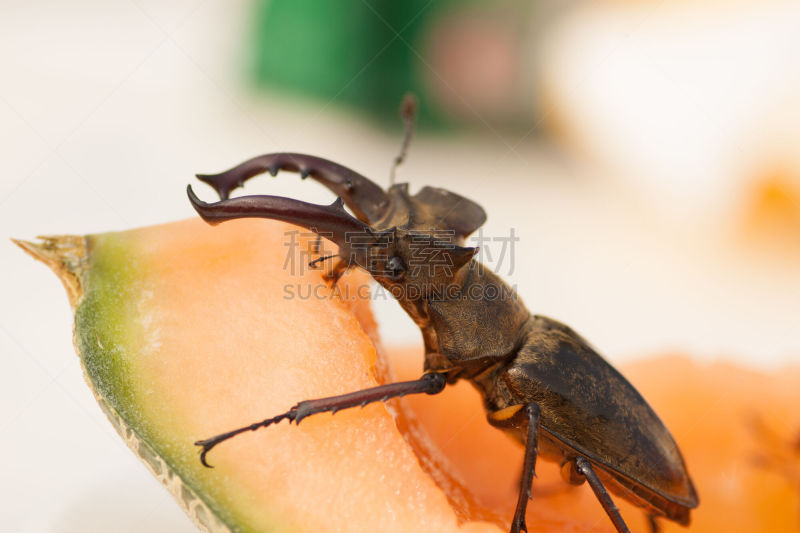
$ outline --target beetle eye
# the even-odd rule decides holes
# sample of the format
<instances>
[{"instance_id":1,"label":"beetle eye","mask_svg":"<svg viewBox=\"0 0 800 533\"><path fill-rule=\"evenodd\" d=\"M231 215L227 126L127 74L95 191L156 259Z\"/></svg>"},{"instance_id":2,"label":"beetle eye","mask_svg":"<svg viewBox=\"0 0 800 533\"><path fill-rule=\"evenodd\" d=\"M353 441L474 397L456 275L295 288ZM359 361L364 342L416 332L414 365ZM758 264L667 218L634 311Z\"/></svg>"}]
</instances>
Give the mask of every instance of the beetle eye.
<instances>
[{"instance_id":1,"label":"beetle eye","mask_svg":"<svg viewBox=\"0 0 800 533\"><path fill-rule=\"evenodd\" d=\"M397 256L393 256L387 261L386 268L388 276L392 279L399 280L404 276L406 270L406 266L402 259Z\"/></svg>"}]
</instances>

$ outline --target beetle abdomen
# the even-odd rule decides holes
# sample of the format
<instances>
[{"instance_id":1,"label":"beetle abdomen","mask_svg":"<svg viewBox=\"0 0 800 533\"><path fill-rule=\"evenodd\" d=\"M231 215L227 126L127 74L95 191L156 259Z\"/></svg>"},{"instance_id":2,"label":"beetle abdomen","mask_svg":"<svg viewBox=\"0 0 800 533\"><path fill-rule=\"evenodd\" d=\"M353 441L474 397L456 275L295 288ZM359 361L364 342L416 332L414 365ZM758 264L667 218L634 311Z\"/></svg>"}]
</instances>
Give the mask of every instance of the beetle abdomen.
<instances>
[{"instance_id":1,"label":"beetle abdomen","mask_svg":"<svg viewBox=\"0 0 800 533\"><path fill-rule=\"evenodd\" d=\"M516 403L536 402L541 408L540 427L562 445L567 453L583 455L599 466L601 470L614 479L609 484L622 496L636 504L656 507L660 512L681 523L688 521L688 510L697 506L697 496L676 443L660 419L630 383L569 328L548 318L537 316L530 321L527 334L517 355L497 376Z\"/></svg>"}]
</instances>

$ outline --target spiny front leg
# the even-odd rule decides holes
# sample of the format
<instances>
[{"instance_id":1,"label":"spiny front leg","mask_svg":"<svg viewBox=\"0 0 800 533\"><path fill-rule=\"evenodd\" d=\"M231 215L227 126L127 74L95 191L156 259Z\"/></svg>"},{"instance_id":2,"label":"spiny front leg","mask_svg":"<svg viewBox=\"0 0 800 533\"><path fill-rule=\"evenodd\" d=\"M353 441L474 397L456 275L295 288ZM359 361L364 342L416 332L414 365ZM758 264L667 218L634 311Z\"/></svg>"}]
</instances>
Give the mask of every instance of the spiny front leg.
<instances>
[{"instance_id":1,"label":"spiny front leg","mask_svg":"<svg viewBox=\"0 0 800 533\"><path fill-rule=\"evenodd\" d=\"M298 403L286 412L250 425L217 435L208 439L196 441L195 445L201 447L200 460L204 466L211 468L206 459L208 452L220 443L247 431L255 431L263 427L267 427L283 420L293 421L298 425L305 417L324 412L336 412L343 409L359 406L363 407L369 403L386 400L411 394L437 394L444 389L446 382L446 375L439 373L429 373L417 380L401 382L383 385L337 396L303 401Z\"/></svg>"}]
</instances>

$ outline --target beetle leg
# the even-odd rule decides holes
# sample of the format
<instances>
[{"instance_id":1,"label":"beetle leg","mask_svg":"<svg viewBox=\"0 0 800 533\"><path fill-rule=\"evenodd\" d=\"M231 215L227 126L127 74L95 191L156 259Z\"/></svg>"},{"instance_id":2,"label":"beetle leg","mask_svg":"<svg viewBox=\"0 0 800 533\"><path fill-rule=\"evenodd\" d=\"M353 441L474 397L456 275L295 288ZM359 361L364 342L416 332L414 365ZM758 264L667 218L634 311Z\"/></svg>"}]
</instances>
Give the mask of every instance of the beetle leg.
<instances>
[{"instance_id":1,"label":"beetle leg","mask_svg":"<svg viewBox=\"0 0 800 533\"><path fill-rule=\"evenodd\" d=\"M594 493L619 533L630 533L629 529L625 523L618 509L611 498L608 492L598 477L589 461L583 457L577 457L575 461L578 472L585 476Z\"/></svg>"},{"instance_id":2,"label":"beetle leg","mask_svg":"<svg viewBox=\"0 0 800 533\"><path fill-rule=\"evenodd\" d=\"M201 448L200 461L205 466L211 468L206 459L207 453L217 445L235 436L248 431L254 431L278 423L283 420L293 421L298 425L305 417L324 412L336 412L343 409L359 406L363 407L369 403L386 400L411 394L436 394L442 391L446 384L446 376L441 373L429 373L417 380L401 382L383 385L333 397L301 401L286 412L270 418L203 440L194 443Z\"/></svg>"},{"instance_id":3,"label":"beetle leg","mask_svg":"<svg viewBox=\"0 0 800 533\"><path fill-rule=\"evenodd\" d=\"M275 176L279 170L298 172L303 179L310 177L325 186L344 201L361 222L373 224L385 214L389 207L390 198L382 188L367 178L348 168L328 160L310 155L291 153L274 153L255 157L239 165L221 173L212 175L196 174L197 178L213 187L222 200L228 199L231 191L243 185L246 180L266 172Z\"/></svg>"},{"instance_id":4,"label":"beetle leg","mask_svg":"<svg viewBox=\"0 0 800 533\"><path fill-rule=\"evenodd\" d=\"M331 259L340 258L333 262L331 267L326 269L322 276L324 280L331 283L331 289L335 288L340 278L346 271L350 265L350 262L337 253L327 255L322 255L310 261L307 265L311 268L321 268L325 262ZM316 241L312 246L312 253L317 254L323 252L320 246L321 236L318 235Z\"/></svg>"},{"instance_id":5,"label":"beetle leg","mask_svg":"<svg viewBox=\"0 0 800 533\"><path fill-rule=\"evenodd\" d=\"M531 488L533 480L535 476L535 466L538 453L538 430L540 409L538 405L533 402L525 406L525 411L528 421L528 428L523 466L517 505L511 527L511 533L519 533L523 531L527 532L525 517L528 500L531 499Z\"/></svg>"},{"instance_id":6,"label":"beetle leg","mask_svg":"<svg viewBox=\"0 0 800 533\"><path fill-rule=\"evenodd\" d=\"M333 255L321 256L309 262L308 265L311 268L316 268L323 263L328 260L333 258L338 257L338 254L331 254Z\"/></svg>"},{"instance_id":7,"label":"beetle leg","mask_svg":"<svg viewBox=\"0 0 800 533\"><path fill-rule=\"evenodd\" d=\"M347 270L349 266L348 262L345 260L340 260L334 264L330 271L324 274L324 280L331 282L331 289L334 289L339 280L342 276Z\"/></svg>"},{"instance_id":8,"label":"beetle leg","mask_svg":"<svg viewBox=\"0 0 800 533\"><path fill-rule=\"evenodd\" d=\"M647 520L651 533L660 533L661 529L654 515L650 513L646 513Z\"/></svg>"}]
</instances>

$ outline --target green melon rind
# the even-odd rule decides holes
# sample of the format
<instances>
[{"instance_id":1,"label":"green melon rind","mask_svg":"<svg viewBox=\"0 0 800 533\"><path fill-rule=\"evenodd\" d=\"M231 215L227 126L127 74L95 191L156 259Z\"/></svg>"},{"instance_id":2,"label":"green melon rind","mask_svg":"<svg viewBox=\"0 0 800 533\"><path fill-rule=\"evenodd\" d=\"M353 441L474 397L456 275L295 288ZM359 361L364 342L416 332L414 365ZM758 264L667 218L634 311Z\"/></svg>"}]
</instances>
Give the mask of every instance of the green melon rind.
<instances>
[{"instance_id":1,"label":"green melon rind","mask_svg":"<svg viewBox=\"0 0 800 533\"><path fill-rule=\"evenodd\" d=\"M98 403L118 433L128 446L167 489L199 529L208 533L238 533L251 530L237 520L233 511L222 508L201 496L202 492L190 480L191 471L182 476L179 466L182 458L172 456L160 437L151 430L146 418L135 406L142 405L137 400L131 372L129 356L135 355L138 339L142 338L133 319L140 286L136 282L146 268L136 250L136 240L123 232L83 237L73 236L40 237L41 243L14 241L27 252L53 269L65 285L75 314L74 343L87 381ZM288 529L272 521L269 531L283 531Z\"/></svg>"}]
</instances>

